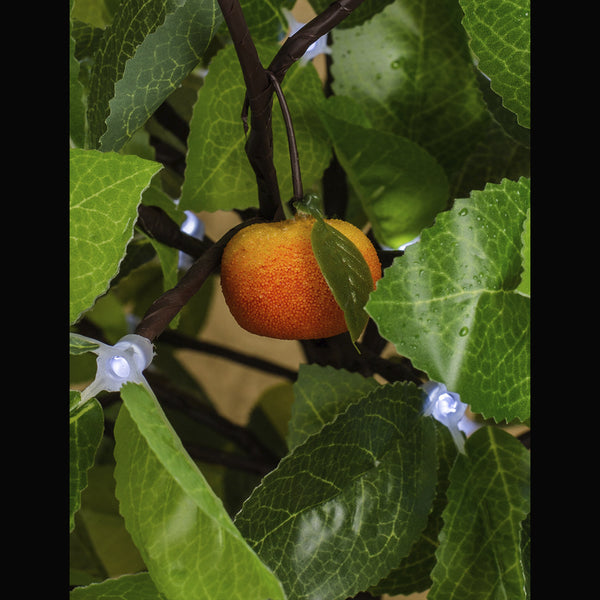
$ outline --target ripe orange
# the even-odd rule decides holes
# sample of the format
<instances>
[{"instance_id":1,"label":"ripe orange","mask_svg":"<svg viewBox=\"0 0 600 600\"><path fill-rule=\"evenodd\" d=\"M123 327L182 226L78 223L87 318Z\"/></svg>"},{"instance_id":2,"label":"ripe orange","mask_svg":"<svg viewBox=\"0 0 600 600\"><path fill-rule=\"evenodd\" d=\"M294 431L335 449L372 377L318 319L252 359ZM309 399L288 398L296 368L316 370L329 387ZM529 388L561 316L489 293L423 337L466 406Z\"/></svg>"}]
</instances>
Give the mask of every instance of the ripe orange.
<instances>
[{"instance_id":1,"label":"ripe orange","mask_svg":"<svg viewBox=\"0 0 600 600\"><path fill-rule=\"evenodd\" d=\"M293 219L248 226L236 234L225 247L221 263L221 284L225 300L233 316L241 327L255 334L280 339L313 339L333 336L347 331L343 310L339 307L324 278L312 251L311 232L315 221L314 217L300 215ZM325 219L326 223L334 227L354 243L367 262L373 279L373 290L381 274L381 266L374 247L364 233L350 223L334 219Z\"/></svg>"}]
</instances>

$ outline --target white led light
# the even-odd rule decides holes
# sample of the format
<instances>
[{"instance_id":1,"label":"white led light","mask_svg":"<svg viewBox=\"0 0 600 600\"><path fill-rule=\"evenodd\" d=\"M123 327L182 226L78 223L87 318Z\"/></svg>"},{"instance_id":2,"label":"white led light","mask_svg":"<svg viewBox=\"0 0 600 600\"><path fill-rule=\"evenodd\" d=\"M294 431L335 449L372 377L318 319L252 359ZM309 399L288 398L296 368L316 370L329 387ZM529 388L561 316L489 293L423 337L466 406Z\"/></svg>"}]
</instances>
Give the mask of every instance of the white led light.
<instances>
[{"instance_id":1,"label":"white led light","mask_svg":"<svg viewBox=\"0 0 600 600\"><path fill-rule=\"evenodd\" d=\"M117 378L122 379L126 379L130 376L131 369L128 362L125 357L116 355L109 359L108 365L112 372Z\"/></svg>"},{"instance_id":2,"label":"white led light","mask_svg":"<svg viewBox=\"0 0 600 600\"><path fill-rule=\"evenodd\" d=\"M98 346L91 351L97 354L97 368L95 380L81 393L81 403L95 396L101 391L118 391L125 383L130 382L148 385L142 373L150 364L154 355L152 344L147 338L134 334L130 334L123 337L113 346L92 340Z\"/></svg>"},{"instance_id":3,"label":"white led light","mask_svg":"<svg viewBox=\"0 0 600 600\"><path fill-rule=\"evenodd\" d=\"M464 417L467 405L460 401L460 395L453 392L449 392L443 383L432 381L428 381L421 386L426 395L424 406L424 415L431 415L438 421L446 426L449 430L459 451L464 453L464 437L460 430L459 423Z\"/></svg>"}]
</instances>

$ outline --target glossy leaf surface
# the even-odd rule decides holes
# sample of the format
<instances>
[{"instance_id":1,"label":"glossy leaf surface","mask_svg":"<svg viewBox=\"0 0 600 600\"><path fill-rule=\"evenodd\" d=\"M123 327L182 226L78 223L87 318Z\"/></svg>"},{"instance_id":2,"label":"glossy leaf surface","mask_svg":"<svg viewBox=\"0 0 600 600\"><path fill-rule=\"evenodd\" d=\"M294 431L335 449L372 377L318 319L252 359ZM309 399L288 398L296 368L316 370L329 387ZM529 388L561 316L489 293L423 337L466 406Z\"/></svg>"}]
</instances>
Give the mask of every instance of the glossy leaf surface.
<instances>
[{"instance_id":1,"label":"glossy leaf surface","mask_svg":"<svg viewBox=\"0 0 600 600\"><path fill-rule=\"evenodd\" d=\"M423 231L420 242L411 246L386 271L366 307L384 336L394 343L399 353L410 358L414 365L428 373L430 378L444 383L476 412L498 420L529 419L530 298L516 291L521 281L523 230L529 207L529 179L488 185L484 191L472 193L472 198L457 200L452 210L439 214L435 226Z\"/></svg>"},{"instance_id":2,"label":"glossy leaf surface","mask_svg":"<svg viewBox=\"0 0 600 600\"><path fill-rule=\"evenodd\" d=\"M80 587L71 591L69 596L70 600L166 600L165 596L159 593L147 572L132 575L125 575L121 577L113 579L108 579L100 583L96 583L85 587Z\"/></svg>"},{"instance_id":3,"label":"glossy leaf surface","mask_svg":"<svg viewBox=\"0 0 600 600\"><path fill-rule=\"evenodd\" d=\"M466 442L466 455L459 455L450 474L450 484L448 490L448 504L443 514L444 525L440 537L440 546L436 554L437 564L432 573L433 585L428 597L432 600L489 600L502 597L514 600L526 599L523 559L521 555L522 533L521 524L529 511L529 480L530 460L528 451L513 436L497 428L484 427L473 434Z\"/></svg>"},{"instance_id":4,"label":"glossy leaf surface","mask_svg":"<svg viewBox=\"0 0 600 600\"><path fill-rule=\"evenodd\" d=\"M127 528L140 552L157 589L171 600L205 598L228 600L254 598L283 600L285 596L277 579L248 546L230 519L222 505L186 451L153 395L141 385L127 384L120 390L124 405L119 414L115 427L116 493Z\"/></svg>"},{"instance_id":5,"label":"glossy leaf surface","mask_svg":"<svg viewBox=\"0 0 600 600\"><path fill-rule=\"evenodd\" d=\"M469 35L471 48L476 56L478 67L491 81L491 87L502 97L504 105L516 114L519 124L525 127L530 127L530 27L531 21L529 0L519 0L512 2L498 2L494 0L459 0L464 13L462 23Z\"/></svg>"},{"instance_id":6,"label":"glossy leaf surface","mask_svg":"<svg viewBox=\"0 0 600 600\"><path fill-rule=\"evenodd\" d=\"M290 599L326 598L330 600L342 600L378 582L409 550L424 528L434 495L436 476L435 434L432 420L421 416L422 392L413 385L396 384L378 388L354 404L286 456L275 470L268 474L245 503L235 522L251 545L281 580Z\"/></svg>"},{"instance_id":7,"label":"glossy leaf surface","mask_svg":"<svg viewBox=\"0 0 600 600\"><path fill-rule=\"evenodd\" d=\"M70 315L70 323L75 322L81 314L92 306L96 298L107 290L111 280L117 273L128 243L132 239L134 225L143 190L148 186L153 175L162 168L160 164L137 157L89 150L71 149L70 154Z\"/></svg>"},{"instance_id":8,"label":"glossy leaf surface","mask_svg":"<svg viewBox=\"0 0 600 600\"><path fill-rule=\"evenodd\" d=\"M291 416L287 440L290 451L303 442L311 435L316 433L336 416L346 410L349 405L363 397L379 385L375 379L365 377L359 374L326 366L300 364L298 379L293 385L294 399L291 409Z\"/></svg>"},{"instance_id":9,"label":"glossy leaf surface","mask_svg":"<svg viewBox=\"0 0 600 600\"><path fill-rule=\"evenodd\" d=\"M437 213L446 208L448 200L448 181L442 168L428 152L409 139L390 132L373 128L361 107L349 98L333 97L321 106L320 116L334 146L336 155L345 171L349 182L359 198L363 210L371 224L377 241L381 244L395 248L414 239L424 227L431 225Z\"/></svg>"},{"instance_id":10,"label":"glossy leaf surface","mask_svg":"<svg viewBox=\"0 0 600 600\"><path fill-rule=\"evenodd\" d=\"M96 452L104 431L104 418L102 408L96 399L91 399L82 406L78 406L81 395L78 391L70 391L70 403L69 426L70 433L69 452L69 506L70 532L74 527L74 516L81 504L81 492L87 485L87 472L93 464Z\"/></svg>"},{"instance_id":11,"label":"glossy leaf surface","mask_svg":"<svg viewBox=\"0 0 600 600\"><path fill-rule=\"evenodd\" d=\"M370 270L363 256L354 244L343 234L322 219L317 219L311 233L311 243L315 257L323 275L335 299L344 312L346 323L352 340L356 341L362 332L368 320L368 314L363 310L373 288L373 281Z\"/></svg>"},{"instance_id":12,"label":"glossy leaf surface","mask_svg":"<svg viewBox=\"0 0 600 600\"><path fill-rule=\"evenodd\" d=\"M164 21L142 41L125 65L122 77L114 84L114 95L109 102L110 112L106 121L106 130L100 139L100 149L104 151L119 150L132 135L179 85L192 69L199 64L208 45L223 20L216 0L185 0L165 16ZM117 31L115 35L127 35L126 31Z\"/></svg>"}]
</instances>

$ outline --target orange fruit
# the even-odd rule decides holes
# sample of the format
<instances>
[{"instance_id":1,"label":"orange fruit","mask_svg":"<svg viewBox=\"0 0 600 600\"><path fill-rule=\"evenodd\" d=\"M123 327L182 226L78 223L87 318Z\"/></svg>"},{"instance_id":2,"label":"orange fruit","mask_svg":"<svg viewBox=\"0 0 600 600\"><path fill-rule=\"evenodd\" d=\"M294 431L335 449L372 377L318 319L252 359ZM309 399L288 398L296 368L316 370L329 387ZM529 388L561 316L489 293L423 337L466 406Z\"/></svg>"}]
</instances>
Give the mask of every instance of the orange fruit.
<instances>
[{"instance_id":1,"label":"orange fruit","mask_svg":"<svg viewBox=\"0 0 600 600\"><path fill-rule=\"evenodd\" d=\"M347 331L343 310L339 307L322 274L312 250L311 233L316 218L309 216L298 216L293 219L268 223L254 224L239 231L227 244L221 260L221 285L225 300L234 318L241 327L254 334L280 339L315 339L333 336ZM381 265L374 247L364 233L350 223L335 219L325 219L326 223L334 227L354 243L365 259L373 279L373 290L381 274Z\"/></svg>"}]
</instances>

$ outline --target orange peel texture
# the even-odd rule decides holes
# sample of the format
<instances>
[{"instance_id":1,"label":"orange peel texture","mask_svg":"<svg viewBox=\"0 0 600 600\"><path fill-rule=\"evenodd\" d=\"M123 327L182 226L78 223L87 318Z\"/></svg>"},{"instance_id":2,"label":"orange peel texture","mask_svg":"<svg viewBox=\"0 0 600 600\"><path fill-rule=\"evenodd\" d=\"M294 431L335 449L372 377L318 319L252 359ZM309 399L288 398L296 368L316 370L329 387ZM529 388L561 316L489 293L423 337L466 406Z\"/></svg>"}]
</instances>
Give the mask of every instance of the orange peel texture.
<instances>
[{"instance_id":1,"label":"orange peel texture","mask_svg":"<svg viewBox=\"0 0 600 600\"><path fill-rule=\"evenodd\" d=\"M313 217L298 216L294 219L248 226L236 234L225 247L221 262L221 285L224 297L231 313L240 326L251 333L272 338L292 340L326 338L347 331L343 310L339 307L322 274L312 250L311 233L315 221ZM334 227L354 243L365 259L373 279L373 290L381 275L381 265L373 245L361 230L347 222L335 219L325 219L326 223Z\"/></svg>"}]
</instances>

